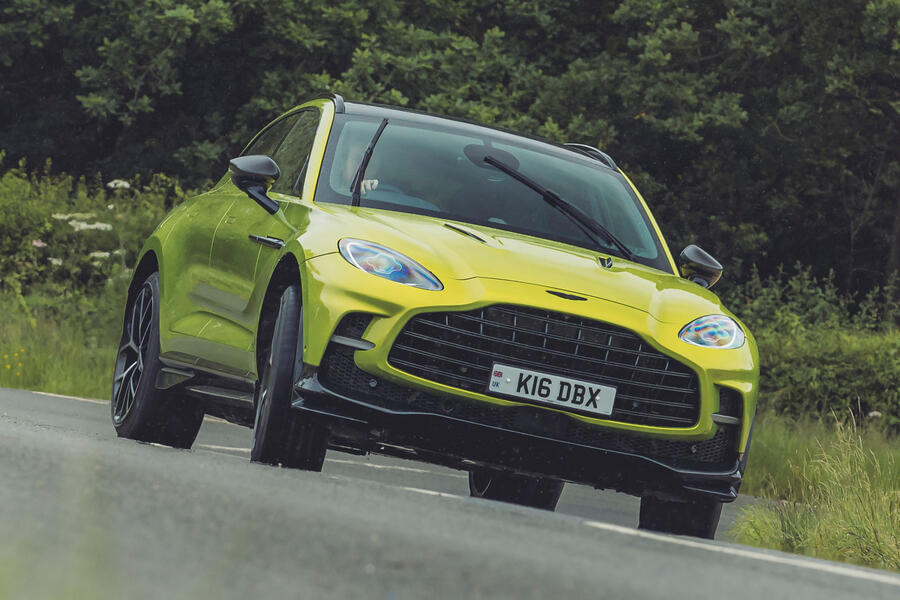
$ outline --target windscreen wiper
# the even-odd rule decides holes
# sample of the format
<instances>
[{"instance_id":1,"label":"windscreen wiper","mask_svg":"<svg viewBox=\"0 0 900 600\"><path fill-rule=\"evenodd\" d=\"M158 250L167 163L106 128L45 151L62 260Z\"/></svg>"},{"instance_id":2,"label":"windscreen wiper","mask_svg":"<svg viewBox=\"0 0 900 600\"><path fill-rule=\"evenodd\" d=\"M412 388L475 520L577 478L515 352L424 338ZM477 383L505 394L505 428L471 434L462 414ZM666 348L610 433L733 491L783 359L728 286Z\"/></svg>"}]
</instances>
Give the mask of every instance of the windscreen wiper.
<instances>
[{"instance_id":1,"label":"windscreen wiper","mask_svg":"<svg viewBox=\"0 0 900 600\"><path fill-rule=\"evenodd\" d=\"M578 207L562 198L557 194L529 178L516 169L489 155L485 155L482 161L491 165L539 193L546 202L564 214L582 230L602 251L606 252L606 246L611 244L624 259L633 260L633 252L613 235L607 228L593 219ZM604 245L599 242L598 237L603 239L607 243Z\"/></svg>"},{"instance_id":2,"label":"windscreen wiper","mask_svg":"<svg viewBox=\"0 0 900 600\"><path fill-rule=\"evenodd\" d=\"M388 119L384 118L364 152L360 165L354 177L351 187L351 206L360 206L360 190L367 166L371 158L375 146L388 123Z\"/></svg>"}]
</instances>

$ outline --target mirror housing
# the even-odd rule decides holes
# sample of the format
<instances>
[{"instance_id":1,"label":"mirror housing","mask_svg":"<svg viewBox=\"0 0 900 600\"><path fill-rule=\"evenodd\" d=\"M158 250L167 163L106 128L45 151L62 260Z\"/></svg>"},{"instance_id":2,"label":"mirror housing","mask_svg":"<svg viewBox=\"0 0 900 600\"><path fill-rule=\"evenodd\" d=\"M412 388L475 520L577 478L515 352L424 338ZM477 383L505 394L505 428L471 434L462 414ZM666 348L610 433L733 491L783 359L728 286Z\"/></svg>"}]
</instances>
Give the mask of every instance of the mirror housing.
<instances>
[{"instance_id":1,"label":"mirror housing","mask_svg":"<svg viewBox=\"0 0 900 600\"><path fill-rule=\"evenodd\" d=\"M280 176L280 170L276 162L270 157L263 155L249 155L232 159L229 163L229 169L232 181L237 188L243 191L269 213L274 214L279 210L279 204L267 196L267 191Z\"/></svg>"},{"instance_id":2,"label":"mirror housing","mask_svg":"<svg viewBox=\"0 0 900 600\"><path fill-rule=\"evenodd\" d=\"M683 249L679 258L679 269L681 276L705 288L711 288L720 278L723 272L723 266L708 253L698 246L691 244Z\"/></svg>"}]
</instances>

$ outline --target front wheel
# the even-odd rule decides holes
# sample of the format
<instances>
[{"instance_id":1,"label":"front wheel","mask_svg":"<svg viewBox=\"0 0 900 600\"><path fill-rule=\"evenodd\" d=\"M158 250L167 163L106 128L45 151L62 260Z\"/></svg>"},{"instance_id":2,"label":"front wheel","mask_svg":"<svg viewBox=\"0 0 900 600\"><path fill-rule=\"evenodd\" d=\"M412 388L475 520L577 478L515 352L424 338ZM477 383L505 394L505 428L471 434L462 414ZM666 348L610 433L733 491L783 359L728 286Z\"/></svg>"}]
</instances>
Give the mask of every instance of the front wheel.
<instances>
[{"instance_id":1,"label":"front wheel","mask_svg":"<svg viewBox=\"0 0 900 600\"><path fill-rule=\"evenodd\" d=\"M157 389L156 381L162 366L160 361L159 318L160 299L158 273L152 273L143 283L126 308L123 332L115 364L111 403L111 417L118 436L135 440L162 444L180 448L190 448L196 438L203 419L203 412L196 403L176 392Z\"/></svg>"},{"instance_id":2,"label":"front wheel","mask_svg":"<svg viewBox=\"0 0 900 600\"><path fill-rule=\"evenodd\" d=\"M475 469L469 472L469 481L470 495L474 497L511 503L547 510L554 511L564 487L564 482L552 479L540 478L498 472L485 469Z\"/></svg>"},{"instance_id":3,"label":"front wheel","mask_svg":"<svg viewBox=\"0 0 900 600\"><path fill-rule=\"evenodd\" d=\"M710 539L714 538L720 518L722 509L722 503L712 499L687 499L680 501L659 499L653 496L645 496L641 498L639 528L644 529L679 535L685 535Z\"/></svg>"},{"instance_id":4,"label":"front wheel","mask_svg":"<svg viewBox=\"0 0 900 600\"><path fill-rule=\"evenodd\" d=\"M291 408L291 399L295 373L295 366L302 363L302 355L297 356L301 345L302 318L299 285L286 288L282 294L268 353L255 396L256 411L251 446L251 461L313 471L321 471L328 444L328 432L320 426L305 420Z\"/></svg>"}]
</instances>

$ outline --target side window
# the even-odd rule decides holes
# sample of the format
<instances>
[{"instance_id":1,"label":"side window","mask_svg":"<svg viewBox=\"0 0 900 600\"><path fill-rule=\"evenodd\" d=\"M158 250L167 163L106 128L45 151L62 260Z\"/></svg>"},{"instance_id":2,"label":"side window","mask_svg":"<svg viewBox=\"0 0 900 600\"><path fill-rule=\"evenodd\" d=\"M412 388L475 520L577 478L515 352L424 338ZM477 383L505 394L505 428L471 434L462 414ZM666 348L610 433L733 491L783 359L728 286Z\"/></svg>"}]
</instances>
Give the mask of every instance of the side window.
<instances>
[{"instance_id":1,"label":"side window","mask_svg":"<svg viewBox=\"0 0 900 600\"><path fill-rule=\"evenodd\" d=\"M299 195L302 188L302 183L306 173L309 157L314 141L320 118L319 110L312 109L297 113L297 120L292 128L276 151L273 157L281 170L281 177L272 185L272 191L285 194Z\"/></svg>"},{"instance_id":2,"label":"side window","mask_svg":"<svg viewBox=\"0 0 900 600\"><path fill-rule=\"evenodd\" d=\"M302 113L295 113L284 118L273 124L262 132L247 148L241 155L266 155L273 158L277 149L286 135Z\"/></svg>"}]
</instances>

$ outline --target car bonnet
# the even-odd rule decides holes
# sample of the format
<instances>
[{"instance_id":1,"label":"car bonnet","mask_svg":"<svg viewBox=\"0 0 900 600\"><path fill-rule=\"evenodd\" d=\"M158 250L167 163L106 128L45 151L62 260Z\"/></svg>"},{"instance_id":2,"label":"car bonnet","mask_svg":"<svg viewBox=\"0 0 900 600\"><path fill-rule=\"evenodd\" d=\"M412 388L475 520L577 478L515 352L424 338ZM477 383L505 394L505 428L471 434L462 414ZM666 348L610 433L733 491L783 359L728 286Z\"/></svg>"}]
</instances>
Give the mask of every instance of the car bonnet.
<instances>
[{"instance_id":1,"label":"car bonnet","mask_svg":"<svg viewBox=\"0 0 900 600\"><path fill-rule=\"evenodd\" d=\"M378 243L405 254L433 272L440 279L469 279L475 277L520 282L607 300L646 312L660 322L684 323L699 316L726 312L715 295L696 284L672 274L614 256L563 243L488 227L414 214L367 208L352 208L336 205L320 206L325 212L339 220L329 223L330 236L356 238Z\"/></svg>"}]
</instances>

